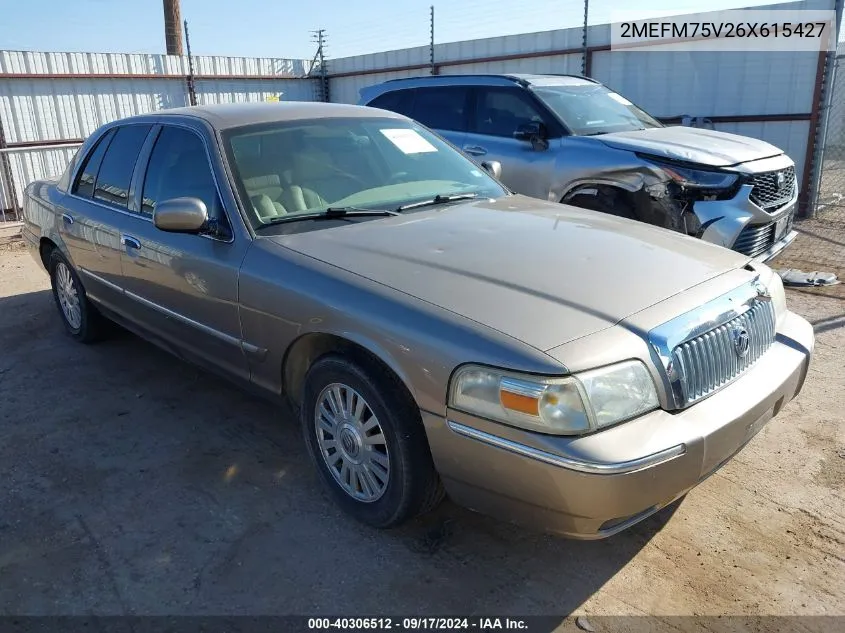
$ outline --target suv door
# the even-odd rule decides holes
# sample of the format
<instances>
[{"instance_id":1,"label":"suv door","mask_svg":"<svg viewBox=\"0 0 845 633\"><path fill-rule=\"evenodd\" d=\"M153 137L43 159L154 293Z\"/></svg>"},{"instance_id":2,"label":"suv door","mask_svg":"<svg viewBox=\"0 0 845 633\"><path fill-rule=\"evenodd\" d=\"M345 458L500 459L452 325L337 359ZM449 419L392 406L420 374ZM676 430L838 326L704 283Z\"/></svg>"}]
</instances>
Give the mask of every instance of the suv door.
<instances>
[{"instance_id":1,"label":"suv door","mask_svg":"<svg viewBox=\"0 0 845 633\"><path fill-rule=\"evenodd\" d=\"M467 130L469 107L469 91L467 87L461 86L433 86L414 89L413 103L407 115L436 132L460 149L463 145Z\"/></svg>"},{"instance_id":2,"label":"suv door","mask_svg":"<svg viewBox=\"0 0 845 633\"><path fill-rule=\"evenodd\" d=\"M552 183L559 139L559 125L552 120L526 91L518 88L480 86L475 88L475 106L468 133L466 134L463 148L464 152L479 161L499 161L502 165L501 181L513 191L537 198L548 199ZM531 142L514 138L517 128L528 123L541 123L552 138L546 139L549 143L545 149L535 149Z\"/></svg>"},{"instance_id":3,"label":"suv door","mask_svg":"<svg viewBox=\"0 0 845 633\"><path fill-rule=\"evenodd\" d=\"M136 159L151 126L139 124L129 124L107 130L85 156L67 194L61 201L62 210L59 231L68 249L72 263L78 272L89 296L109 308L120 311L124 304L122 288L121 247L117 225L122 213L126 212L130 182Z\"/></svg>"},{"instance_id":4,"label":"suv door","mask_svg":"<svg viewBox=\"0 0 845 633\"><path fill-rule=\"evenodd\" d=\"M249 243L243 239L236 241L227 215L223 207L202 130L185 125L168 124L156 127L144 148L133 183L132 211L121 219L123 282L129 299L134 300L133 315L147 332L178 348L195 360L245 379L249 377L248 365L241 344L241 331L238 310L238 269ZM214 229L198 234L164 232L153 224L155 206L162 201L180 197L195 197L205 203Z\"/></svg>"}]
</instances>

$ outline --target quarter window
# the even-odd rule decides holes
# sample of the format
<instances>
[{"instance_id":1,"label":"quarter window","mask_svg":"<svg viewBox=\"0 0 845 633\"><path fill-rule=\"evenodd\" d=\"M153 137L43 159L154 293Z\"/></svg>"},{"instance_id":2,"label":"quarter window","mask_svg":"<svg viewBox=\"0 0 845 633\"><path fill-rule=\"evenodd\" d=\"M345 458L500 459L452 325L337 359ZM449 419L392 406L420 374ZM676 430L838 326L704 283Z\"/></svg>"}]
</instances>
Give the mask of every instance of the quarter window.
<instances>
[{"instance_id":1,"label":"quarter window","mask_svg":"<svg viewBox=\"0 0 845 633\"><path fill-rule=\"evenodd\" d=\"M165 126L161 130L150 157L143 188L141 211L145 215L152 215L157 204L165 200L182 197L192 197L205 202L209 216L223 222L225 218L203 142L198 135L186 129L172 126Z\"/></svg>"},{"instance_id":2,"label":"quarter window","mask_svg":"<svg viewBox=\"0 0 845 633\"><path fill-rule=\"evenodd\" d=\"M97 173L99 169L104 155L114 134L114 129L109 129L101 138L87 156L85 160L84 165L73 187L72 192L80 197L91 198L93 194Z\"/></svg>"},{"instance_id":3,"label":"quarter window","mask_svg":"<svg viewBox=\"0 0 845 633\"><path fill-rule=\"evenodd\" d=\"M150 125L125 125L118 129L108 147L97 175L93 198L124 208L128 207L128 192L137 157L150 129Z\"/></svg>"},{"instance_id":4,"label":"quarter window","mask_svg":"<svg viewBox=\"0 0 845 633\"><path fill-rule=\"evenodd\" d=\"M443 87L422 88L417 89L413 109L413 118L432 129L462 132L466 130L466 115L467 89L462 87Z\"/></svg>"}]
</instances>

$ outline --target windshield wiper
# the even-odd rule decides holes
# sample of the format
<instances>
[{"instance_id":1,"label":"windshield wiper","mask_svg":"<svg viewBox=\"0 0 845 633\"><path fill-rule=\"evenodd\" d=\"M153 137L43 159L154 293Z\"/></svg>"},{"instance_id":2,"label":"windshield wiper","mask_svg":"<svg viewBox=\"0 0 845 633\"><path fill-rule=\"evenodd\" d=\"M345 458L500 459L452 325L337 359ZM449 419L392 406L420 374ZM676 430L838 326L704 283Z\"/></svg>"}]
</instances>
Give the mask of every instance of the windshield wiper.
<instances>
[{"instance_id":1,"label":"windshield wiper","mask_svg":"<svg viewBox=\"0 0 845 633\"><path fill-rule=\"evenodd\" d=\"M292 213L287 215L274 218L272 220L264 222L264 226L268 226L278 224L303 220L311 220L334 219L350 216L395 216L401 214L397 211L386 209L369 209L350 206L342 207L330 207L325 210L305 213Z\"/></svg>"},{"instance_id":2,"label":"windshield wiper","mask_svg":"<svg viewBox=\"0 0 845 633\"><path fill-rule=\"evenodd\" d=\"M341 207L330 207L326 209L323 215L326 217L335 217L351 215L358 216L372 216L397 215L401 214L397 211L386 209L369 209L351 206L343 206Z\"/></svg>"},{"instance_id":3,"label":"windshield wiper","mask_svg":"<svg viewBox=\"0 0 845 633\"><path fill-rule=\"evenodd\" d=\"M444 195L438 195L431 199L399 206L396 210L397 212L415 208L445 203L460 200L476 198L478 195L477 193L467 192L468 193L463 193Z\"/></svg>"}]
</instances>

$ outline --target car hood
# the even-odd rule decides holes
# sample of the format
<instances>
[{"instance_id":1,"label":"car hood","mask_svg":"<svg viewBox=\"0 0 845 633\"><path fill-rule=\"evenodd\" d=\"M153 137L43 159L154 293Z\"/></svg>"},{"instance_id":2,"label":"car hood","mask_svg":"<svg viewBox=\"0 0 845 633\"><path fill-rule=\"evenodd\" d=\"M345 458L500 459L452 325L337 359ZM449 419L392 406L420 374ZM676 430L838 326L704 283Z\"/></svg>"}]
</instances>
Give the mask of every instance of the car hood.
<instances>
[{"instance_id":1,"label":"car hood","mask_svg":"<svg viewBox=\"0 0 845 633\"><path fill-rule=\"evenodd\" d=\"M746 264L749 258L702 241L648 225L566 205L547 203L518 195L407 213L401 216L362 221L270 238L283 246L413 296L494 329L544 351L611 326L626 317L704 281Z\"/></svg>"},{"instance_id":2,"label":"car hood","mask_svg":"<svg viewBox=\"0 0 845 633\"><path fill-rule=\"evenodd\" d=\"M705 165L717 167L725 167L779 155L784 153L775 146L757 139L728 133L704 129L679 126L603 134L595 138L610 147Z\"/></svg>"}]
</instances>

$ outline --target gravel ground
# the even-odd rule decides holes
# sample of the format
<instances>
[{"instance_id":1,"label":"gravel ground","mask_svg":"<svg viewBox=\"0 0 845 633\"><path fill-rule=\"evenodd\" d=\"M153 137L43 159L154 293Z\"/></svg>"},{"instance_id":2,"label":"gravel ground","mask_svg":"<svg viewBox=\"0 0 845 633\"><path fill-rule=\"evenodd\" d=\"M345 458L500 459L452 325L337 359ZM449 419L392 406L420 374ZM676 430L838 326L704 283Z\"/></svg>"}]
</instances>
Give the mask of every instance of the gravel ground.
<instances>
[{"instance_id":1,"label":"gravel ground","mask_svg":"<svg viewBox=\"0 0 845 633\"><path fill-rule=\"evenodd\" d=\"M803 392L733 460L674 507L609 540L597 542L566 541L503 524L445 503L437 512L400 529L384 532L364 528L342 515L320 488L291 416L123 332L96 346L78 345L63 333L44 272L14 243L0 247L0 564L0 614L316 614L431 613L638 615L845 615L845 432L841 423L845 402L845 296L789 290L790 307L815 323L818 350Z\"/></svg>"}]
</instances>

